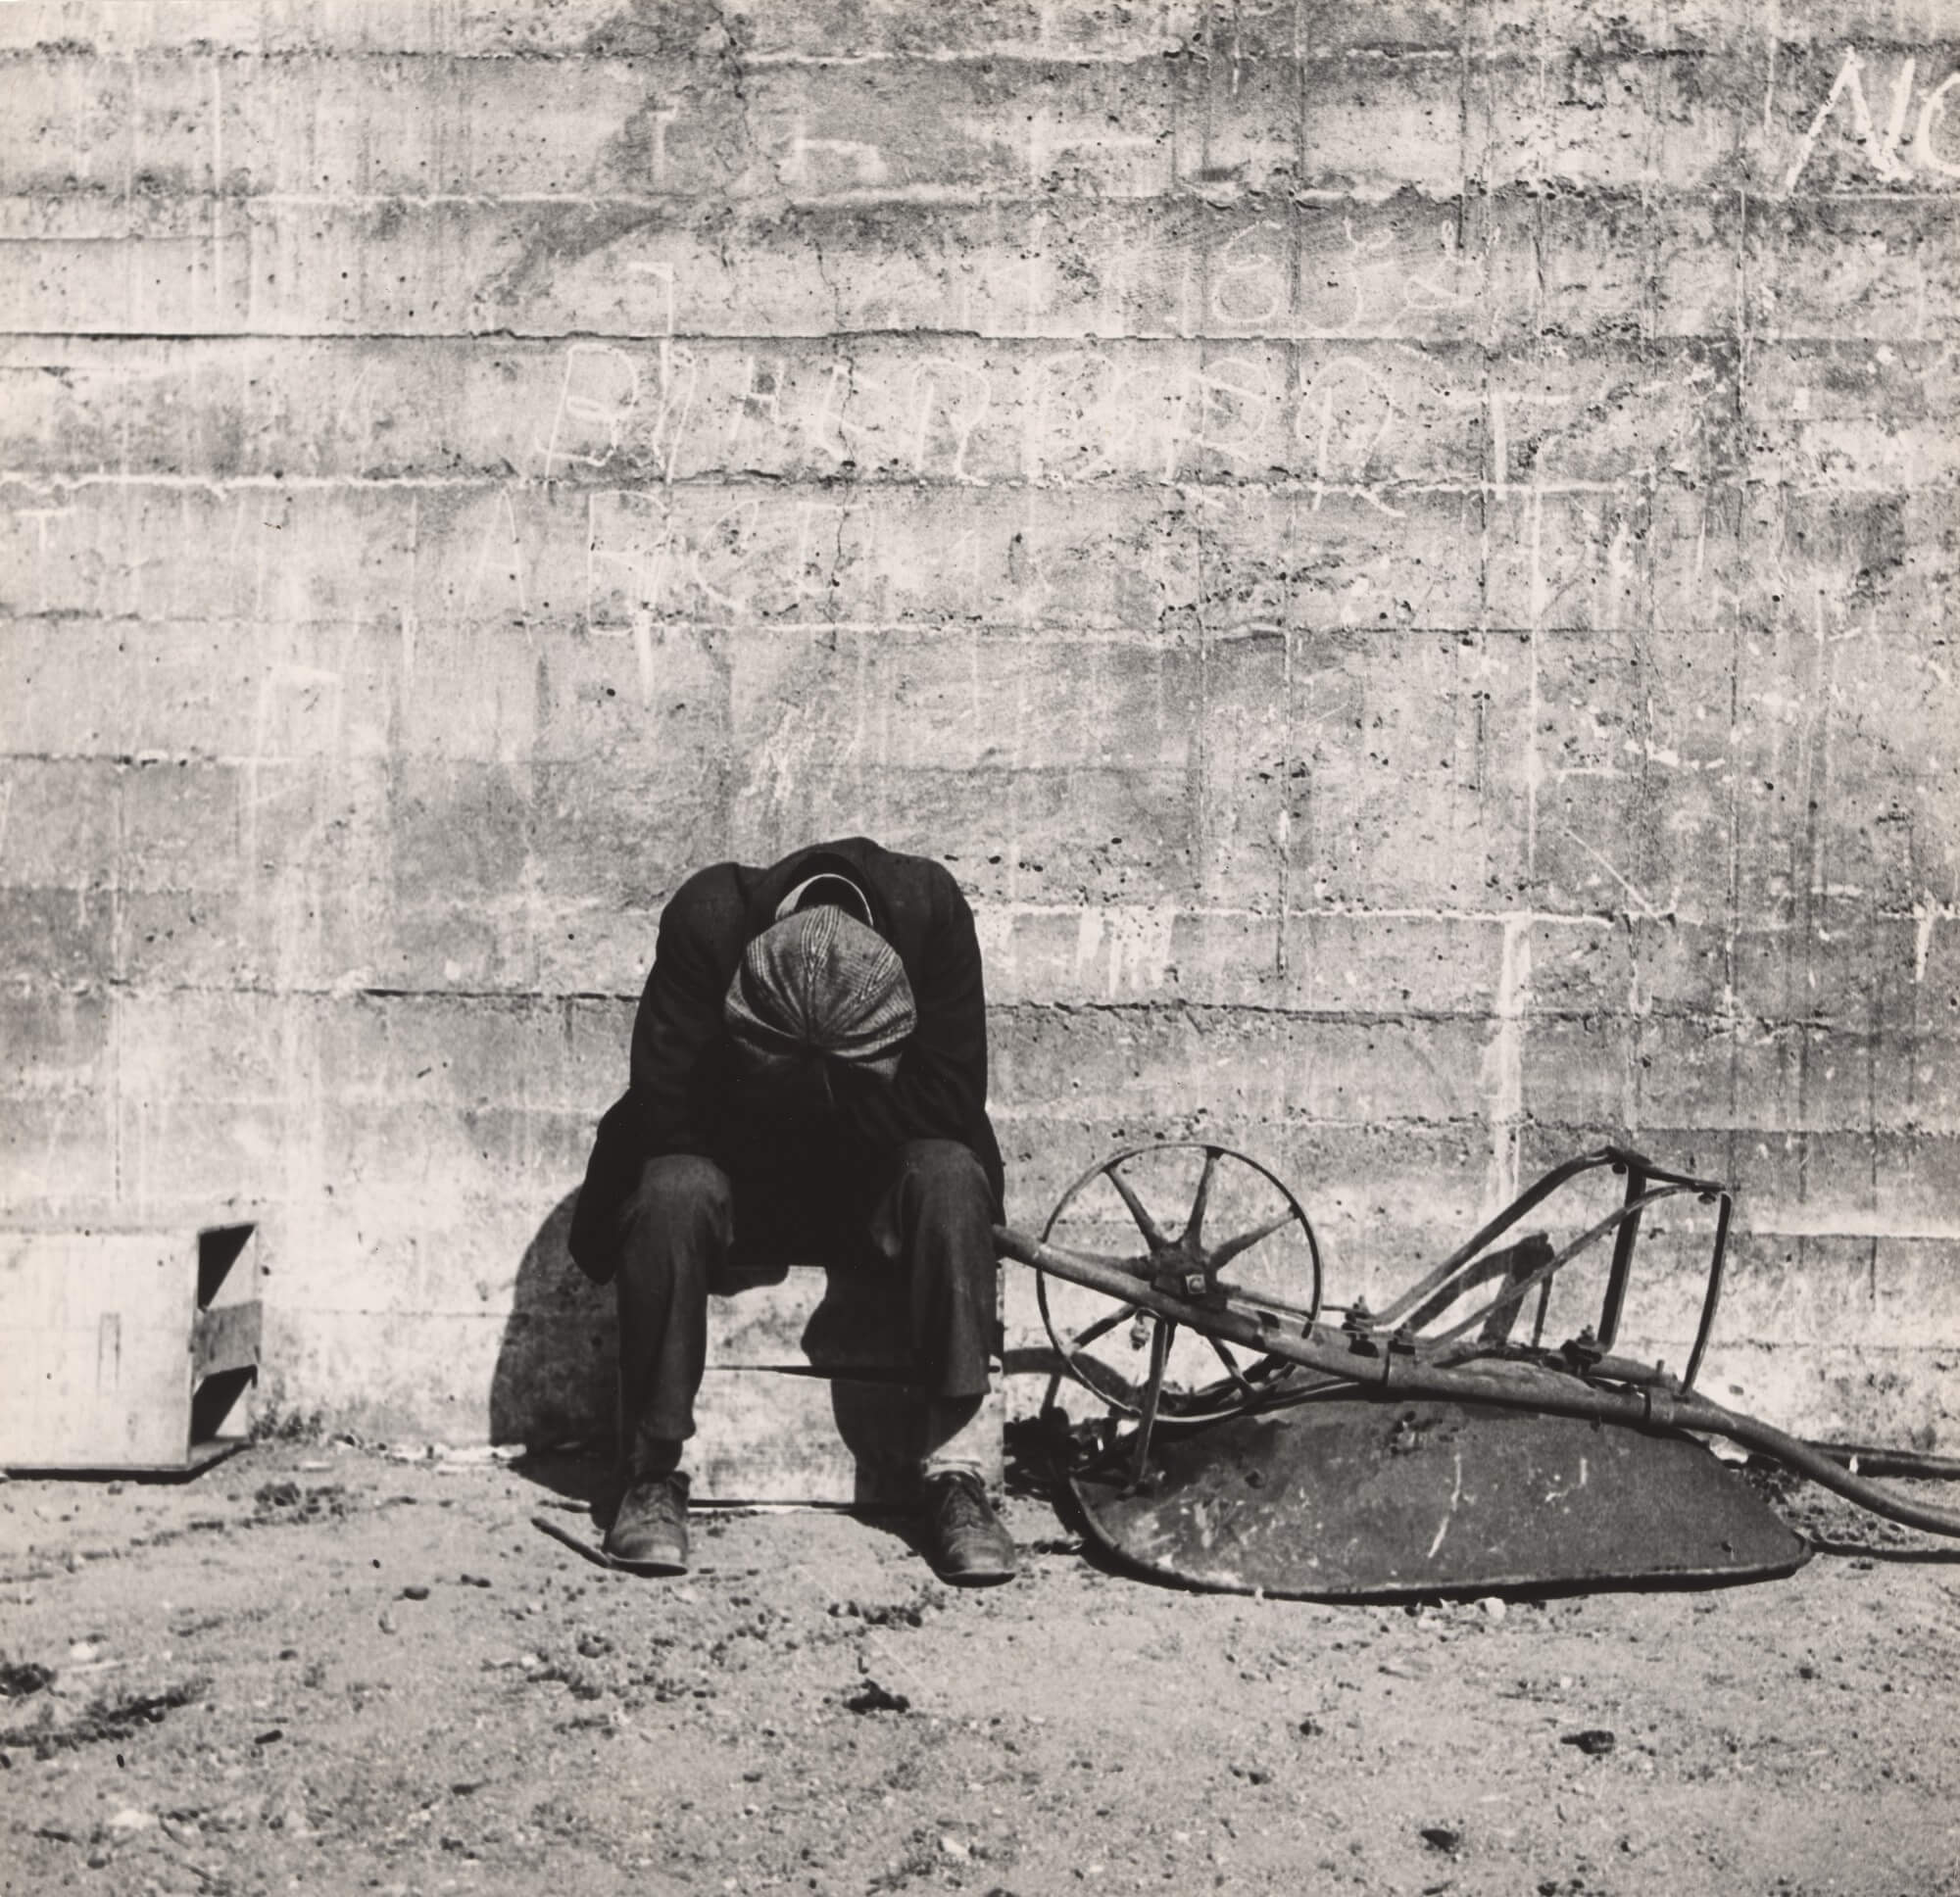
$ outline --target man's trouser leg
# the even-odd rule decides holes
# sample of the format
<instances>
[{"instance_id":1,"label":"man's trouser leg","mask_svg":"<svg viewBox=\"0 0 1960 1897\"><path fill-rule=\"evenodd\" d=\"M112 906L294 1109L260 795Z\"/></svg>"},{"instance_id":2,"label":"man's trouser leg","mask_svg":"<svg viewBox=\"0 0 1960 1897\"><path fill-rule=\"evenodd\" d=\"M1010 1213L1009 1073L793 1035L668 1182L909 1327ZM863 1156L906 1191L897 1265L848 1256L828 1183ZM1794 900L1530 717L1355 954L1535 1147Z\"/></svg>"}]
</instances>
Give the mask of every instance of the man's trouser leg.
<instances>
[{"instance_id":1,"label":"man's trouser leg","mask_svg":"<svg viewBox=\"0 0 1960 1897\"><path fill-rule=\"evenodd\" d=\"M732 1192L727 1176L708 1159L691 1155L669 1155L647 1160L622 1218L616 1289L619 1324L619 1437L622 1474L628 1484L673 1473L683 1441L694 1434L693 1404L704 1373L708 1287L727 1254L733 1228Z\"/></svg>"},{"instance_id":2,"label":"man's trouser leg","mask_svg":"<svg viewBox=\"0 0 1960 1897\"><path fill-rule=\"evenodd\" d=\"M975 1422L989 1385L989 1362L996 1329L998 1265L993 1237L993 1198L982 1165L969 1147L950 1140L920 1140L905 1143L895 1176L872 1211L870 1233L880 1254L908 1271L910 1343L929 1401L925 1466L928 1474L954 1468L980 1469L984 1461Z\"/></svg>"}]
</instances>

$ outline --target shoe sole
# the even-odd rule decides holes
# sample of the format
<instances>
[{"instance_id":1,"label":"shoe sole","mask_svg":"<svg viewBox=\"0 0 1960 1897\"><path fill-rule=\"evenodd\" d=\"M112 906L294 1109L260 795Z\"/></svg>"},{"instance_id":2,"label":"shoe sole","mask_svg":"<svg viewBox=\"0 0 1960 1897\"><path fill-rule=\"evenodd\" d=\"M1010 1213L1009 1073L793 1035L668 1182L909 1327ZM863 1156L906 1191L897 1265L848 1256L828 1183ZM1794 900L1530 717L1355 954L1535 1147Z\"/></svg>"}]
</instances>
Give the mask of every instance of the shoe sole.
<instances>
[{"instance_id":1,"label":"shoe sole","mask_svg":"<svg viewBox=\"0 0 1960 1897\"><path fill-rule=\"evenodd\" d=\"M951 1585L967 1586L982 1586L1002 1584L1014 1580L1019 1570L1011 1567L953 1570L944 1568L936 1570L940 1580Z\"/></svg>"},{"instance_id":2,"label":"shoe sole","mask_svg":"<svg viewBox=\"0 0 1960 1897\"><path fill-rule=\"evenodd\" d=\"M690 1572L687 1563L635 1560L608 1553L606 1557L607 1564L617 1571L644 1578L671 1578L684 1576Z\"/></svg>"},{"instance_id":3,"label":"shoe sole","mask_svg":"<svg viewBox=\"0 0 1960 1897\"><path fill-rule=\"evenodd\" d=\"M687 1574L689 1569L685 1561L637 1561L614 1554L602 1543L594 1543L579 1536L560 1523L542 1516L531 1517L533 1527L590 1562L604 1568L649 1578L669 1578Z\"/></svg>"}]
</instances>

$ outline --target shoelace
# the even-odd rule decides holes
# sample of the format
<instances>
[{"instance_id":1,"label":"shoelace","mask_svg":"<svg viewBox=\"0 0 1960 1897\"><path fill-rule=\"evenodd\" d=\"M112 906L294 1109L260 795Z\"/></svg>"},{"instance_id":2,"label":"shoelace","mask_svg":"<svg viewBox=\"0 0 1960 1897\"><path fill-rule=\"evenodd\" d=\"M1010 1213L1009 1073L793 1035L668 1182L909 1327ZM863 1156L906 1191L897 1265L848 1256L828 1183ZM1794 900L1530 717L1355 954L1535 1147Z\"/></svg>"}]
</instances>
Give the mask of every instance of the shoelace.
<instances>
[{"instance_id":1,"label":"shoelace","mask_svg":"<svg viewBox=\"0 0 1960 1897\"><path fill-rule=\"evenodd\" d=\"M945 1481L938 1513L944 1526L951 1531L988 1527L990 1514L982 1487L975 1479L957 1476Z\"/></svg>"}]
</instances>

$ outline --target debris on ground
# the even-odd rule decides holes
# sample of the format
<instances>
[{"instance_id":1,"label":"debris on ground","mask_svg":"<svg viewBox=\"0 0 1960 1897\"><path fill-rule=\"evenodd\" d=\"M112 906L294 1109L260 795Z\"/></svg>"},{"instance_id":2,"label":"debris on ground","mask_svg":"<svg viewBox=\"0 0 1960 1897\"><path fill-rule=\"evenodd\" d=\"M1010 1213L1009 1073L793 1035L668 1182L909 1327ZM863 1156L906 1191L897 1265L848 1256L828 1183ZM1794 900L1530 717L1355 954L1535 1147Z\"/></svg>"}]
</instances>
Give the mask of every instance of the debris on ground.
<instances>
[{"instance_id":1,"label":"debris on ground","mask_svg":"<svg viewBox=\"0 0 1960 1897\"><path fill-rule=\"evenodd\" d=\"M298 1467L318 1448L270 1442L240 1453L219 1479L165 1485L19 1481L0 1490L0 1755L8 1874L23 1892L95 1881L105 1893L472 1888L489 1897L550 1884L609 1897L698 1890L1034 1892L1195 1888L1606 1897L1641 1890L1935 1890L1950 1877L1950 1788L1960 1780L1960 1621L1948 1554L1858 1541L1859 1522L1801 1486L1781 1503L1861 1553L1819 1556L1788 1581L1724 1589L1446 1599L1343 1607L1156 1587L1070 1552L1070 1525L1038 1496L1009 1497L1005 1518L1041 1584L977 1595L945 1588L890 1518L701 1511L696 1570L678 1586L605 1571L527 1526L548 1509L597 1543L604 1520L505 1463L336 1450L322 1482ZM597 1464L566 1487L604 1493Z\"/></svg>"}]
</instances>

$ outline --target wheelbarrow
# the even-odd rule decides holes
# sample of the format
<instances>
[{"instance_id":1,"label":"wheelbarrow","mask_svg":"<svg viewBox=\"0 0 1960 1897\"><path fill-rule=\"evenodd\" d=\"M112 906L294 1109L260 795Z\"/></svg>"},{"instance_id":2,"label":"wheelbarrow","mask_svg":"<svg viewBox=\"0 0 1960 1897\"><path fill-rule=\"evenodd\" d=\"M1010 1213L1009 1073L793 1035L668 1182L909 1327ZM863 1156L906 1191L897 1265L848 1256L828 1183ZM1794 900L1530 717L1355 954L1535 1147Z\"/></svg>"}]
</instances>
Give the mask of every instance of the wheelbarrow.
<instances>
[{"instance_id":1,"label":"wheelbarrow","mask_svg":"<svg viewBox=\"0 0 1960 1897\"><path fill-rule=\"evenodd\" d=\"M1131 1568L1197 1587L1333 1600L1619 1584L1704 1584L1787 1576L1811 1550L1701 1438L1718 1438L1775 1460L1889 1521L1960 1537L1960 1515L1910 1500L1842 1465L1830 1451L1706 1398L1694 1389L1719 1308L1735 1193L1727 1185L1669 1171L1631 1148L1609 1144L1554 1167L1380 1309L1324 1301L1321 1246L1299 1198L1268 1166L1218 1143L1169 1141L1126 1149L1087 1170L1064 1192L1038 1238L997 1227L1000 1253L1032 1268L1056 1368L1046 1412L1081 1449L1068 1480L1092 1538ZM1708 1229L1691 1347L1681 1371L1615 1353L1644 1225L1652 1234L1668 1201ZM1531 1213L1594 1174L1618 1177L1617 1202L1561 1245L1538 1231L1512 1236ZM1586 1255L1606 1262L1601 1301L1567 1338L1545 1340L1573 1317L1568 1268ZM1090 1393L1090 1421L1068 1425L1062 1379ZM1661 1239L1676 1261L1704 1235L1670 1226ZM1186 1202L1182 1218L1166 1224L1154 1207Z\"/></svg>"}]
</instances>

